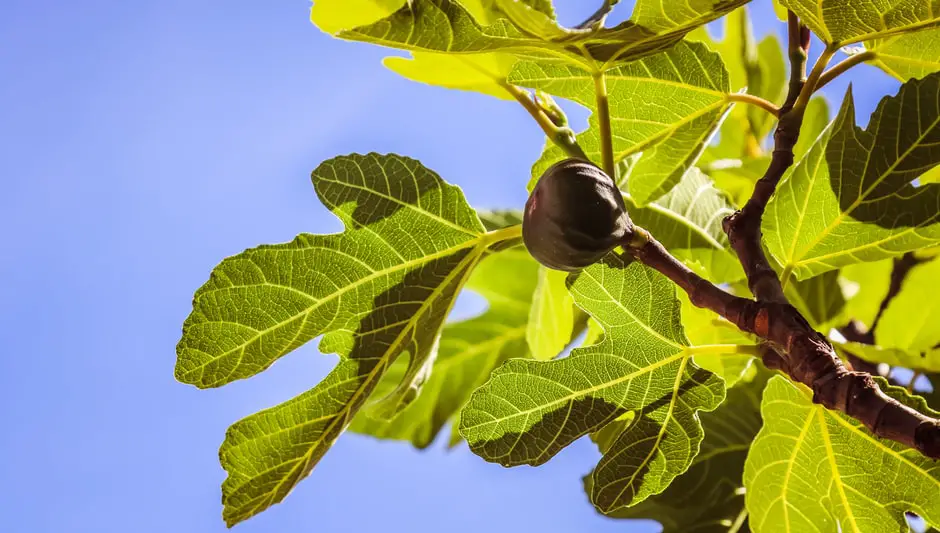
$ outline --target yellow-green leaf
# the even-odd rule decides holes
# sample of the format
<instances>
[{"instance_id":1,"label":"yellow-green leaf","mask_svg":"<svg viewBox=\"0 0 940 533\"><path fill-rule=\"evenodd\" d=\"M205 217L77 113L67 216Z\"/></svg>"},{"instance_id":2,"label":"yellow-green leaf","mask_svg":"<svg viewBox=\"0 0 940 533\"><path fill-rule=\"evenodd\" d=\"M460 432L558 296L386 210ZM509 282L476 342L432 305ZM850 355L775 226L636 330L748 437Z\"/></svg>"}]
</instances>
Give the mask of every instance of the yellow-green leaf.
<instances>
[{"instance_id":1,"label":"yellow-green leaf","mask_svg":"<svg viewBox=\"0 0 940 533\"><path fill-rule=\"evenodd\" d=\"M519 231L507 230L487 234L460 191L414 160L392 155L351 155L325 161L311 175L319 198L345 223L345 232L331 235L301 235L290 243L256 248L223 261L197 292L178 347L177 378L201 387L217 386L258 373L280 357L321 334L320 350L341 355L340 363L318 386L294 399L241 420L230 427L220 452L221 463L229 475L223 485L223 515L228 524L237 523L282 500L311 470L366 401L389 366L404 352L411 360L395 389L386 398L384 413L394 413L414 399L433 360L440 327L464 281L491 244L517 235Z\"/></svg>"},{"instance_id":2,"label":"yellow-green leaf","mask_svg":"<svg viewBox=\"0 0 940 533\"><path fill-rule=\"evenodd\" d=\"M940 524L940 462L926 458L917 451L874 436L857 421L812 402L812 392L780 376L771 379L764 393L761 409L764 425L754 442L745 465L746 506L750 514L750 528L757 533L814 531L819 533L908 531L905 516L906 511L914 512L933 524ZM878 380L885 393L912 407L935 417L940 413L929 411L923 399L911 396L900 387L889 387L884 380Z\"/></svg>"},{"instance_id":3,"label":"yellow-green leaf","mask_svg":"<svg viewBox=\"0 0 940 533\"><path fill-rule=\"evenodd\" d=\"M565 284L566 273L541 266L538 271L538 282L532 299L526 336L530 351L535 359L548 360L560 354L571 340L575 322L574 302Z\"/></svg>"},{"instance_id":4,"label":"yellow-green leaf","mask_svg":"<svg viewBox=\"0 0 940 533\"><path fill-rule=\"evenodd\" d=\"M898 294L888 304L875 330L875 337L881 346L900 349L908 352L921 353L929 351L940 344L940 300L933 291L926 288L935 286L940 278L940 261L934 260L913 267L905 279ZM935 370L940 371L940 366Z\"/></svg>"},{"instance_id":5,"label":"yellow-green leaf","mask_svg":"<svg viewBox=\"0 0 940 533\"><path fill-rule=\"evenodd\" d=\"M763 231L768 248L785 270L784 279L791 271L803 279L853 263L879 260L940 242L940 185L927 184L917 187L911 182L940 162L940 74L932 74L926 78L905 83L897 95L883 99L873 114L866 129L855 126L855 110L850 90L839 114L806 155L783 179L763 219Z\"/></svg>"},{"instance_id":6,"label":"yellow-green leaf","mask_svg":"<svg viewBox=\"0 0 940 533\"><path fill-rule=\"evenodd\" d=\"M642 153L630 166L633 178L628 182L629 193L638 204L646 204L669 192L695 162L720 124L728 106L729 79L720 57L700 43L681 42L668 51L607 71L606 80L611 117L614 159L618 162L633 154ZM551 62L523 61L518 63L510 77L512 83L540 89L557 96L570 99L592 110L589 130L579 135L578 140L587 155L596 161L600 161L600 143L596 113L595 85L592 75L584 70ZM549 147L533 168L533 177L539 176L552 164L566 157L561 148Z\"/></svg>"},{"instance_id":7,"label":"yellow-green leaf","mask_svg":"<svg viewBox=\"0 0 940 533\"><path fill-rule=\"evenodd\" d=\"M714 409L724 398L724 385L719 378L695 365L690 358L700 347L690 347L679 321L679 303L675 297L675 288L664 276L612 253L601 262L569 277L570 289L578 305L583 307L605 330L600 344L576 349L568 357L552 361L509 360L494 372L490 380L473 394L461 414L461 432L477 455L504 465L541 464L579 437L599 430L628 412L643 410L648 416L642 429L648 440L625 442L602 460L604 472L615 473L598 486L594 503L606 512L631 504L664 490L674 477L684 472L697 452L703 434L695 412ZM617 491L607 490L615 484Z\"/></svg>"},{"instance_id":8,"label":"yellow-green leaf","mask_svg":"<svg viewBox=\"0 0 940 533\"><path fill-rule=\"evenodd\" d=\"M918 31L940 24L940 3L936 0L850 0L780 0L781 4L792 11L818 36L825 42L838 47L858 42Z\"/></svg>"},{"instance_id":9,"label":"yellow-green leaf","mask_svg":"<svg viewBox=\"0 0 940 533\"><path fill-rule=\"evenodd\" d=\"M890 75L903 82L913 78L921 78L929 74L940 71L940 27L914 33L898 35L882 39L877 39L866 43L866 48L875 54L875 58L870 62L883 70Z\"/></svg>"},{"instance_id":10,"label":"yellow-green leaf","mask_svg":"<svg viewBox=\"0 0 940 533\"><path fill-rule=\"evenodd\" d=\"M468 280L466 288L486 298L489 304L486 312L480 316L446 325L441 334L439 349L428 379L417 398L390 421L371 417L368 409L361 411L350 426L350 430L386 439L406 440L421 449L429 446L446 423L452 420L472 392L488 378L492 370L508 358L528 356L525 341L528 312L536 280L537 263L523 250L517 248L494 254L482 260ZM382 397L392 392L402 380L408 368L406 358L399 358L390 368L372 396Z\"/></svg>"}]
</instances>

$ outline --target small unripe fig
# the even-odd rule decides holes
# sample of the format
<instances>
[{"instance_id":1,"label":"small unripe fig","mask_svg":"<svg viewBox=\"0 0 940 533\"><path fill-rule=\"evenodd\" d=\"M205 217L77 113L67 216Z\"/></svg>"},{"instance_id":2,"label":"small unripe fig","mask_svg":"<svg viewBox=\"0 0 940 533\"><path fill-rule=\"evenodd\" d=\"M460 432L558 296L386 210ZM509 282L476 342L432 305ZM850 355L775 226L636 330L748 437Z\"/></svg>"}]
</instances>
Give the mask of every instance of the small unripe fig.
<instances>
[{"instance_id":1,"label":"small unripe fig","mask_svg":"<svg viewBox=\"0 0 940 533\"><path fill-rule=\"evenodd\" d=\"M578 159L566 159L550 167L541 177L526 203L522 227L523 240L530 254L540 263L551 269L566 271L574 271L593 264L625 240L633 230L633 225L626 211L621 193L611 177L590 162Z\"/></svg>"}]
</instances>

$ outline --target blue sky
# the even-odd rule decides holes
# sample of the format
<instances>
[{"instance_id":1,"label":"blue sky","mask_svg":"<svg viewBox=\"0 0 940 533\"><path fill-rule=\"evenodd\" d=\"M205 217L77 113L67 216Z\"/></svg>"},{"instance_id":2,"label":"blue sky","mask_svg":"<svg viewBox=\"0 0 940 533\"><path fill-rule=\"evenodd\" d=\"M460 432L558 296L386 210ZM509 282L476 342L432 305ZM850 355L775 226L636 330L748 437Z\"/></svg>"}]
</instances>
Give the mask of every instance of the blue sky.
<instances>
[{"instance_id":1,"label":"blue sky","mask_svg":"<svg viewBox=\"0 0 940 533\"><path fill-rule=\"evenodd\" d=\"M175 346L194 291L222 258L260 243L287 241L299 232L333 232L340 224L316 201L308 174L321 160L351 152L395 152L414 157L461 187L475 207L521 206L530 165L541 149L540 131L516 104L412 83L384 70L379 62L387 50L329 39L307 22L307 0L285 2L169 0L148 3L90 0L77 4L5 0L0 26L0 224L3 240L0 258L0 532L222 532L219 486L224 476L215 455L229 423L287 399L313 386L336 361L307 345L257 377L216 390L202 391L173 381ZM238 527L243 532L436 531L625 531L624 524L597 517L580 490L580 478L598 459L590 442L578 442L543 467L506 469L483 462L467 450L415 452L407 446L346 434L285 503ZM898 85L868 66L853 71L859 116L864 122L881 95L893 93ZM758 33L782 29L761 0L756 0ZM589 10L576 0L557 0L564 21L572 22ZM840 80L825 89L832 99L841 98L848 80ZM656 531L655 524L642 524L626 530Z\"/></svg>"}]
</instances>

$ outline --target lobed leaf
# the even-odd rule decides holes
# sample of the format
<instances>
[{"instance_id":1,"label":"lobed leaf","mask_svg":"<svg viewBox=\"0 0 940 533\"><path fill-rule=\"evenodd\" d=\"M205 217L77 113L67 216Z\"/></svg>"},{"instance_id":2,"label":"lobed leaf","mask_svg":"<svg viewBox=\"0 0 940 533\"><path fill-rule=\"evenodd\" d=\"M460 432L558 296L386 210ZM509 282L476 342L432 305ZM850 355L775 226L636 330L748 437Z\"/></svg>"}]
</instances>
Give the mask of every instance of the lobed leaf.
<instances>
[{"instance_id":1,"label":"lobed leaf","mask_svg":"<svg viewBox=\"0 0 940 533\"><path fill-rule=\"evenodd\" d=\"M718 377L697 367L690 359L696 349L689 346L679 322L679 307L674 287L667 279L641 265L610 254L603 261L569 277L569 287L576 302L605 329L600 344L576 349L568 357L552 361L510 359L494 372L489 381L474 393L461 414L460 431L476 454L505 466L542 463L579 437L599 430L627 412L647 409L654 420L642 427L649 440L624 441L621 451L603 459L605 467L616 473L610 481L618 486L613 498L605 496L594 503L607 512L664 490L674 477L686 470L702 439L696 411L714 409L724 398L724 385Z\"/></svg>"},{"instance_id":2,"label":"lobed leaf","mask_svg":"<svg viewBox=\"0 0 940 533\"><path fill-rule=\"evenodd\" d=\"M681 42L668 51L607 71L606 80L611 119L614 159L618 162L633 154L643 153L630 167L634 178L628 182L629 194L641 206L669 192L695 162L720 124L728 107L729 79L720 57L700 43ZM571 66L545 61L520 61L510 76L511 83L539 89L556 96L570 99L593 111L589 129L578 137L580 146L592 160L600 161L600 140L598 134L594 78L590 72ZM551 165L566 157L561 149L551 145L532 169L534 178L530 185Z\"/></svg>"},{"instance_id":3,"label":"lobed leaf","mask_svg":"<svg viewBox=\"0 0 940 533\"><path fill-rule=\"evenodd\" d=\"M637 2L633 18L612 28L563 28L557 23L551 3L547 0L431 0L386 0L379 2L357 0L352 4L337 0L317 0L311 11L311 21L322 30L344 39L362 41L411 51L414 58L388 57L384 63L392 70L415 81L457 89L475 91L505 99L510 97L503 87L512 63L519 58L544 58L597 72L653 54L671 47L690 31L719 17L750 0L705 0L683 5L657 0L641 0Z\"/></svg>"},{"instance_id":4,"label":"lobed leaf","mask_svg":"<svg viewBox=\"0 0 940 533\"><path fill-rule=\"evenodd\" d=\"M747 489L745 498L752 530L758 533L777 531L816 531L823 533L842 531L908 531L904 513L910 510L932 524L940 524L940 463L926 458L916 451L894 442L876 438L857 421L813 403L809 389L778 376L771 379L764 393L761 411L764 425L754 442L745 464L744 481ZM916 409L937 416L937 412L930 412L922 398L910 396L903 388L889 387L883 379L879 384L887 394Z\"/></svg>"},{"instance_id":5,"label":"lobed leaf","mask_svg":"<svg viewBox=\"0 0 940 533\"><path fill-rule=\"evenodd\" d=\"M854 263L880 260L940 242L940 188L937 184L913 185L913 181L940 161L940 73L921 80L914 80L904 84L896 96L883 99L872 116L866 130L854 125L855 110L850 90L837 117L800 162L786 174L763 220L763 229L769 251L785 269L784 278L791 272L804 279Z\"/></svg>"},{"instance_id":6,"label":"lobed leaf","mask_svg":"<svg viewBox=\"0 0 940 533\"><path fill-rule=\"evenodd\" d=\"M858 42L922 30L940 24L940 3L936 0L895 0L891 1L871 0L853 0L850 4L844 0L780 0L781 4L792 11L822 40L837 47Z\"/></svg>"},{"instance_id":7,"label":"lobed leaf","mask_svg":"<svg viewBox=\"0 0 940 533\"><path fill-rule=\"evenodd\" d=\"M219 457L229 476L223 484L224 518L231 526L282 500L311 470L366 401L389 366L404 352L411 358L396 388L383 400L383 413L394 414L414 399L434 358L440 327L461 287L487 248L512 232L488 234L458 188L447 184L416 161L393 155L353 155L327 160L311 174L318 198L344 222L345 232L331 235L301 235L291 243L254 248L222 262L195 296L193 312L186 321L178 348L177 378L201 387L219 386L260 372L280 357L321 334L320 350L340 354L341 362L318 386L294 399L241 420L230 427Z\"/></svg>"},{"instance_id":8,"label":"lobed leaf","mask_svg":"<svg viewBox=\"0 0 940 533\"><path fill-rule=\"evenodd\" d=\"M752 441L761 427L760 403L763 390L767 382L767 372L763 371L727 391L727 399L715 411L701 414L701 420L705 435L700 452L693 461L687 472L678 477L663 493L649 498L632 507L618 510L611 517L626 519L654 519L663 526L663 533L705 532L726 533L748 531L748 514L744 504L743 475L745 460ZM584 485L589 494L593 491L593 477L587 475Z\"/></svg>"},{"instance_id":9,"label":"lobed leaf","mask_svg":"<svg viewBox=\"0 0 940 533\"><path fill-rule=\"evenodd\" d=\"M875 58L870 62L883 70L888 74L903 82L913 78L922 78L932 73L940 71L940 28L933 28L914 33L904 34L870 41L866 43L866 48L870 51L875 53Z\"/></svg>"},{"instance_id":10,"label":"lobed leaf","mask_svg":"<svg viewBox=\"0 0 940 533\"><path fill-rule=\"evenodd\" d=\"M696 168L690 168L675 188L668 193L643 207L635 206L631 196L627 196L628 204L634 204L629 210L630 216L636 224L648 230L668 249L680 259L698 262L706 268L708 278L717 283L734 281L745 277L739 261L730 249L728 239L721 226L723 218L733 213L734 208L724 194L717 190L711 180ZM631 179L635 174L631 169L622 173L622 178Z\"/></svg>"}]
</instances>

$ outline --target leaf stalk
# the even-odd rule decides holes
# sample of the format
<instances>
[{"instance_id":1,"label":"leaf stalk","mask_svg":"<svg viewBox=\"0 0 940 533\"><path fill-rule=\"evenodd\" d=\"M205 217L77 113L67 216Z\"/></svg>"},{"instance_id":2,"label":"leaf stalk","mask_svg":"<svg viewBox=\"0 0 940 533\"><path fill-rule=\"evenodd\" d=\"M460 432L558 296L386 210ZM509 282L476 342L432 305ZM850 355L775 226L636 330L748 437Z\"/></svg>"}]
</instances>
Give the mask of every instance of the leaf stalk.
<instances>
[{"instance_id":1,"label":"leaf stalk","mask_svg":"<svg viewBox=\"0 0 940 533\"><path fill-rule=\"evenodd\" d=\"M610 117L609 102L606 84L606 76L604 72L598 72L593 75L595 90L597 113L599 125L599 129L602 160L602 167L607 174L612 177L616 177L612 141L612 134Z\"/></svg>"},{"instance_id":2,"label":"leaf stalk","mask_svg":"<svg viewBox=\"0 0 940 533\"><path fill-rule=\"evenodd\" d=\"M870 50L855 54L843 60L824 72L819 78L814 90L819 91L830 82L856 65L874 59L878 56L876 52Z\"/></svg>"}]
</instances>

